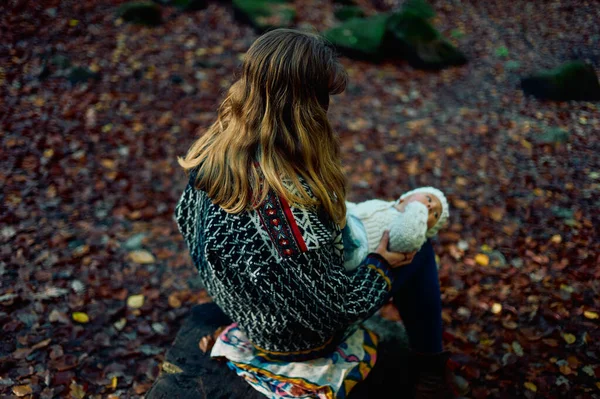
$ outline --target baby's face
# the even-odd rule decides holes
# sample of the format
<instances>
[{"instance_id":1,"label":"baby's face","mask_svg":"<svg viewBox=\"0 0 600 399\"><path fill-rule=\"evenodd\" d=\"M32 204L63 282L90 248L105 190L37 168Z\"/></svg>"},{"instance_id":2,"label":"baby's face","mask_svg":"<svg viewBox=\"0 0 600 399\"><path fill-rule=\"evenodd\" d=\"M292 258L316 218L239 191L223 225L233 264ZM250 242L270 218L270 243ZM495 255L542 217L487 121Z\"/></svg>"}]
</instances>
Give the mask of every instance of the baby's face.
<instances>
[{"instance_id":1,"label":"baby's face","mask_svg":"<svg viewBox=\"0 0 600 399\"><path fill-rule=\"evenodd\" d=\"M441 203L437 197L431 194L427 193L414 193L404 198L401 203L405 204L416 201L420 202L428 208L429 212L427 226L428 229L430 229L436 224L440 217L442 212L442 207Z\"/></svg>"}]
</instances>

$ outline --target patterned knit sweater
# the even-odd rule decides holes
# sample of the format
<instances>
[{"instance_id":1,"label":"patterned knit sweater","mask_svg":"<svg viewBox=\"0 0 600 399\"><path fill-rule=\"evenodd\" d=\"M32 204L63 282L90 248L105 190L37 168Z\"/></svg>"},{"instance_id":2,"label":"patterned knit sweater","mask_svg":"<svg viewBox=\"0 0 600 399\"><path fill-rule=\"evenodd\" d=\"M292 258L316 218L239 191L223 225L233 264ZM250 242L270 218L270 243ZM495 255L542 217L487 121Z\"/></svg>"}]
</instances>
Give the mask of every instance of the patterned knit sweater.
<instances>
[{"instance_id":1,"label":"patterned knit sweater","mask_svg":"<svg viewBox=\"0 0 600 399\"><path fill-rule=\"evenodd\" d=\"M311 211L298 207L291 207L281 198L271 192L266 200L258 209L232 215L214 204L205 192L193 188L193 173L175 209L175 218L208 293L227 315L236 322L255 346L273 357L278 356L298 360L315 357L336 345L353 325L366 319L377 311L388 299L393 277L385 259L376 254L369 254L360 266L351 272L344 270L343 247L340 228L324 211Z\"/></svg>"}]
</instances>

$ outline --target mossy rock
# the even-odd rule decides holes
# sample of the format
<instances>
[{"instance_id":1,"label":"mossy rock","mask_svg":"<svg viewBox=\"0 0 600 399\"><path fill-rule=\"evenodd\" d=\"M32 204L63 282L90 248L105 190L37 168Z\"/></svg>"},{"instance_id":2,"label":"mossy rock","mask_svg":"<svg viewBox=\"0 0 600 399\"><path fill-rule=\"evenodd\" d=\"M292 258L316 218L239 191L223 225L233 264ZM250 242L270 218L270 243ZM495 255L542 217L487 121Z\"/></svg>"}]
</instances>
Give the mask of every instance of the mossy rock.
<instances>
[{"instance_id":1,"label":"mossy rock","mask_svg":"<svg viewBox=\"0 0 600 399\"><path fill-rule=\"evenodd\" d=\"M424 11L418 12L409 8L409 10L393 14L389 19L385 44L386 50L395 58L406 59L412 67L423 69L441 69L451 66L463 65L468 61L463 53L446 40L431 24L423 15L430 15Z\"/></svg>"},{"instance_id":2,"label":"mossy rock","mask_svg":"<svg viewBox=\"0 0 600 399\"><path fill-rule=\"evenodd\" d=\"M525 94L532 95L541 99L557 101L600 101L600 84L593 67L581 61L573 61L551 70L545 70L521 80L521 87Z\"/></svg>"},{"instance_id":3,"label":"mossy rock","mask_svg":"<svg viewBox=\"0 0 600 399\"><path fill-rule=\"evenodd\" d=\"M559 128L550 128L542 134L536 138L536 141L541 144L553 144L564 143L568 142L569 138L569 132L563 129Z\"/></svg>"},{"instance_id":4,"label":"mossy rock","mask_svg":"<svg viewBox=\"0 0 600 399\"><path fill-rule=\"evenodd\" d=\"M117 15L125 21L148 26L156 26L162 24L162 15L160 6L152 2L149 1L145 2L131 2L122 4L117 11Z\"/></svg>"},{"instance_id":5,"label":"mossy rock","mask_svg":"<svg viewBox=\"0 0 600 399\"><path fill-rule=\"evenodd\" d=\"M345 6L354 6L356 5L356 1L354 0L333 0L333 3Z\"/></svg>"},{"instance_id":6,"label":"mossy rock","mask_svg":"<svg viewBox=\"0 0 600 399\"><path fill-rule=\"evenodd\" d=\"M204 9L208 6L207 0L173 0L170 4L184 11L198 11Z\"/></svg>"},{"instance_id":7,"label":"mossy rock","mask_svg":"<svg viewBox=\"0 0 600 399\"><path fill-rule=\"evenodd\" d=\"M89 79L100 80L100 74L92 71L85 67L78 66L71 69L68 75L68 79L71 84L75 85L79 83L86 83Z\"/></svg>"},{"instance_id":8,"label":"mossy rock","mask_svg":"<svg viewBox=\"0 0 600 399\"><path fill-rule=\"evenodd\" d=\"M426 1L422 0L410 0L405 2L402 8L402 12L405 14L414 16L419 18L426 19L432 19L435 15L435 11Z\"/></svg>"},{"instance_id":9,"label":"mossy rock","mask_svg":"<svg viewBox=\"0 0 600 399\"><path fill-rule=\"evenodd\" d=\"M260 33L274 28L289 27L293 24L296 17L296 11L293 5L287 0L233 0L234 16L238 19L251 25Z\"/></svg>"},{"instance_id":10,"label":"mossy rock","mask_svg":"<svg viewBox=\"0 0 600 399\"><path fill-rule=\"evenodd\" d=\"M384 57L383 46L389 14L379 14L368 18L354 18L342 23L335 27L323 32L323 36L329 41L342 53L351 57L358 58L365 58L375 61L379 60Z\"/></svg>"},{"instance_id":11,"label":"mossy rock","mask_svg":"<svg viewBox=\"0 0 600 399\"><path fill-rule=\"evenodd\" d=\"M364 11L360 7L356 6L344 6L337 9L334 13L335 17L340 21L346 21L355 18L361 18L365 16Z\"/></svg>"}]
</instances>

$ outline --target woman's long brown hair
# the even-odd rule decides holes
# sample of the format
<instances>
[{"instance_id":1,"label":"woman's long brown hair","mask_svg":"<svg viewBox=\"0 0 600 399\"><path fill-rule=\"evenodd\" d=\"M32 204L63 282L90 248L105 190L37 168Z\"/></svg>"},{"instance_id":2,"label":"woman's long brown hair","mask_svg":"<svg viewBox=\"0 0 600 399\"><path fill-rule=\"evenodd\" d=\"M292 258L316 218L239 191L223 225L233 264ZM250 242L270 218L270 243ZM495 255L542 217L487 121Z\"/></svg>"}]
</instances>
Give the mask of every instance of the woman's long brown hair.
<instances>
[{"instance_id":1,"label":"woman's long brown hair","mask_svg":"<svg viewBox=\"0 0 600 399\"><path fill-rule=\"evenodd\" d=\"M339 142L327 118L329 95L341 93L345 89L347 78L345 70L337 60L331 47L319 35L288 29L276 29L263 35L256 40L245 55L241 76L231 87L219 109L218 118L202 136L193 143L185 157L177 160L187 172L199 166L195 187L205 190L214 203L231 213L238 213L257 206L266 198L268 190L272 189L291 204L309 207L322 206L337 223L343 226L345 222L346 181L341 166ZM298 176L304 179L316 198L311 197L303 187Z\"/></svg>"}]
</instances>

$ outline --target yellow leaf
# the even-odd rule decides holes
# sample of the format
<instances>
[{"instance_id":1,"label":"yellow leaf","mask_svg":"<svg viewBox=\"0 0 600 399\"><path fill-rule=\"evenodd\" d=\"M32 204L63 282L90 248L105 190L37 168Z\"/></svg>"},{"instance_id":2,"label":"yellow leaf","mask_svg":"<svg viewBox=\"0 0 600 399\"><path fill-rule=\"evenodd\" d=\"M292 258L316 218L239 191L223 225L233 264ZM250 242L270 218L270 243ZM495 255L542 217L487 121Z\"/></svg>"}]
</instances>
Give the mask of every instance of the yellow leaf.
<instances>
[{"instance_id":1,"label":"yellow leaf","mask_svg":"<svg viewBox=\"0 0 600 399\"><path fill-rule=\"evenodd\" d=\"M561 235L557 234L557 235L552 236L551 241L552 243L559 244L562 242L562 238Z\"/></svg>"},{"instance_id":2,"label":"yellow leaf","mask_svg":"<svg viewBox=\"0 0 600 399\"><path fill-rule=\"evenodd\" d=\"M116 389L117 387L118 382L118 378L115 376L116 377L112 377L110 386L112 389Z\"/></svg>"},{"instance_id":3,"label":"yellow leaf","mask_svg":"<svg viewBox=\"0 0 600 399\"><path fill-rule=\"evenodd\" d=\"M80 323L88 323L89 321L89 317L86 313L82 312L74 312L72 315L72 319L77 322Z\"/></svg>"},{"instance_id":4,"label":"yellow leaf","mask_svg":"<svg viewBox=\"0 0 600 399\"><path fill-rule=\"evenodd\" d=\"M114 169L115 167L115 161L111 159L102 159L100 162L102 166L103 166L108 169Z\"/></svg>"},{"instance_id":5,"label":"yellow leaf","mask_svg":"<svg viewBox=\"0 0 600 399\"><path fill-rule=\"evenodd\" d=\"M74 27L78 25L79 21L80 20L72 19L69 21L69 25L72 27Z\"/></svg>"},{"instance_id":6,"label":"yellow leaf","mask_svg":"<svg viewBox=\"0 0 600 399\"><path fill-rule=\"evenodd\" d=\"M584 311L584 317L586 317L588 319L598 319L600 316L599 317L598 313L591 311Z\"/></svg>"},{"instance_id":7,"label":"yellow leaf","mask_svg":"<svg viewBox=\"0 0 600 399\"><path fill-rule=\"evenodd\" d=\"M107 124L102 127L102 131L103 133L107 133L111 131L113 126L111 123L109 123Z\"/></svg>"},{"instance_id":8,"label":"yellow leaf","mask_svg":"<svg viewBox=\"0 0 600 399\"><path fill-rule=\"evenodd\" d=\"M544 192L543 190L539 188L535 188L533 191L534 195L539 196L537 197L543 196Z\"/></svg>"},{"instance_id":9,"label":"yellow leaf","mask_svg":"<svg viewBox=\"0 0 600 399\"><path fill-rule=\"evenodd\" d=\"M525 382L524 384L525 388L533 392L537 392L537 386L534 384L530 382Z\"/></svg>"},{"instance_id":10,"label":"yellow leaf","mask_svg":"<svg viewBox=\"0 0 600 399\"><path fill-rule=\"evenodd\" d=\"M32 393L32 389L30 385L21 385L17 386L13 386L12 389L13 394L14 394L19 397L23 397L24 396L29 395Z\"/></svg>"},{"instance_id":11,"label":"yellow leaf","mask_svg":"<svg viewBox=\"0 0 600 399\"><path fill-rule=\"evenodd\" d=\"M459 199L455 199L453 202L454 206L459 209L467 209L469 205L468 206L468 202Z\"/></svg>"},{"instance_id":12,"label":"yellow leaf","mask_svg":"<svg viewBox=\"0 0 600 399\"><path fill-rule=\"evenodd\" d=\"M529 149L531 149L532 148L532 144L528 141L524 139L521 140L521 145L526 148Z\"/></svg>"},{"instance_id":13,"label":"yellow leaf","mask_svg":"<svg viewBox=\"0 0 600 399\"><path fill-rule=\"evenodd\" d=\"M54 150L50 148L45 150L44 149L43 156L46 158L51 158L54 154Z\"/></svg>"},{"instance_id":14,"label":"yellow leaf","mask_svg":"<svg viewBox=\"0 0 600 399\"><path fill-rule=\"evenodd\" d=\"M457 185L462 186L466 186L468 184L468 180L466 178L462 177L457 177L455 180Z\"/></svg>"},{"instance_id":15,"label":"yellow leaf","mask_svg":"<svg viewBox=\"0 0 600 399\"><path fill-rule=\"evenodd\" d=\"M600 388L600 382L596 382L596 385L599 390Z\"/></svg>"},{"instance_id":16,"label":"yellow leaf","mask_svg":"<svg viewBox=\"0 0 600 399\"><path fill-rule=\"evenodd\" d=\"M136 122L133 125L133 130L135 133L139 133L140 132L144 129L144 125L142 123Z\"/></svg>"},{"instance_id":17,"label":"yellow leaf","mask_svg":"<svg viewBox=\"0 0 600 399\"><path fill-rule=\"evenodd\" d=\"M145 250L137 250L129 253L129 256L132 261L136 263L143 264L151 264L155 262L155 259L153 255L149 252Z\"/></svg>"},{"instance_id":18,"label":"yellow leaf","mask_svg":"<svg viewBox=\"0 0 600 399\"><path fill-rule=\"evenodd\" d=\"M86 394L86 393L83 387L79 385L74 381L72 381L70 385L70 392L71 398L80 399L81 399L85 398Z\"/></svg>"},{"instance_id":19,"label":"yellow leaf","mask_svg":"<svg viewBox=\"0 0 600 399\"><path fill-rule=\"evenodd\" d=\"M478 265L484 266L488 266L489 264L489 259L488 255L482 254L478 254L475 256L475 260Z\"/></svg>"},{"instance_id":20,"label":"yellow leaf","mask_svg":"<svg viewBox=\"0 0 600 399\"><path fill-rule=\"evenodd\" d=\"M572 334L563 334L563 337L567 344L572 344L576 341L576 337Z\"/></svg>"},{"instance_id":21,"label":"yellow leaf","mask_svg":"<svg viewBox=\"0 0 600 399\"><path fill-rule=\"evenodd\" d=\"M144 295L140 294L136 295L132 295L128 297L127 302L128 307L135 309L139 308L143 306L145 300Z\"/></svg>"},{"instance_id":22,"label":"yellow leaf","mask_svg":"<svg viewBox=\"0 0 600 399\"><path fill-rule=\"evenodd\" d=\"M502 310L502 305L499 303L494 303L492 306L491 310L493 314L499 314Z\"/></svg>"},{"instance_id":23,"label":"yellow leaf","mask_svg":"<svg viewBox=\"0 0 600 399\"><path fill-rule=\"evenodd\" d=\"M492 250L492 249L489 245L485 244L484 243L481 247L481 251L484 252L491 252Z\"/></svg>"}]
</instances>

